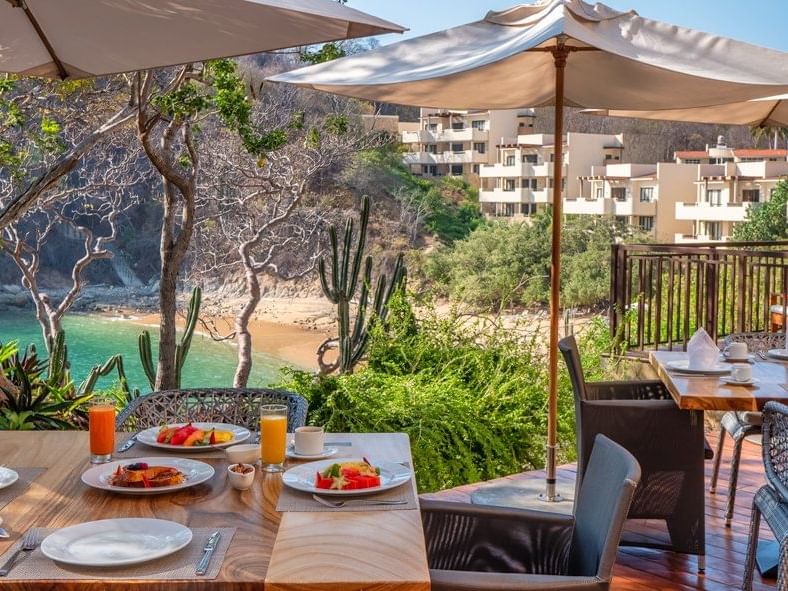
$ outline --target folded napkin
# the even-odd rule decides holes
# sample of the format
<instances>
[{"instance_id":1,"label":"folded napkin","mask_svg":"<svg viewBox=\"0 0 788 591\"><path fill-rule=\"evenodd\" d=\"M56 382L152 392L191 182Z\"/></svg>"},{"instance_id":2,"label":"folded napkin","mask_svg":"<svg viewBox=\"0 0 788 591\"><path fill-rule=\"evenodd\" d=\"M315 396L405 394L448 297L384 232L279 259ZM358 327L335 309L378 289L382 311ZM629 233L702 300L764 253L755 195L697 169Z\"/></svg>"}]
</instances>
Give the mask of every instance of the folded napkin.
<instances>
[{"instance_id":1,"label":"folded napkin","mask_svg":"<svg viewBox=\"0 0 788 591\"><path fill-rule=\"evenodd\" d=\"M690 369L703 370L710 369L715 366L719 359L720 351L711 337L703 328L699 328L691 338L687 346L687 350Z\"/></svg>"}]
</instances>

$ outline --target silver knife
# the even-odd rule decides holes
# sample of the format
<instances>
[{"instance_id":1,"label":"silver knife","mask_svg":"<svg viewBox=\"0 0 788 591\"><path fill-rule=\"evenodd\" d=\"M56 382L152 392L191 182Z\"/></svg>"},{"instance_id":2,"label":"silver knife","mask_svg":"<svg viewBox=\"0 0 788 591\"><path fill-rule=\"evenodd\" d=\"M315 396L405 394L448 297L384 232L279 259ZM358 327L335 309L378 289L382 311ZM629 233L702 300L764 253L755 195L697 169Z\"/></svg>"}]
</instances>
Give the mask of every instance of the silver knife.
<instances>
[{"instance_id":1,"label":"silver knife","mask_svg":"<svg viewBox=\"0 0 788 591\"><path fill-rule=\"evenodd\" d=\"M122 445L119 449L117 453L122 453L127 451L133 446L134 446L137 441L137 437L139 433L136 433L125 442Z\"/></svg>"},{"instance_id":2,"label":"silver knife","mask_svg":"<svg viewBox=\"0 0 788 591\"><path fill-rule=\"evenodd\" d=\"M203 549L203 553L201 558L196 567L196 575L205 575L207 571L213 554L221 538L221 533L218 530L209 537L207 542Z\"/></svg>"}]
</instances>

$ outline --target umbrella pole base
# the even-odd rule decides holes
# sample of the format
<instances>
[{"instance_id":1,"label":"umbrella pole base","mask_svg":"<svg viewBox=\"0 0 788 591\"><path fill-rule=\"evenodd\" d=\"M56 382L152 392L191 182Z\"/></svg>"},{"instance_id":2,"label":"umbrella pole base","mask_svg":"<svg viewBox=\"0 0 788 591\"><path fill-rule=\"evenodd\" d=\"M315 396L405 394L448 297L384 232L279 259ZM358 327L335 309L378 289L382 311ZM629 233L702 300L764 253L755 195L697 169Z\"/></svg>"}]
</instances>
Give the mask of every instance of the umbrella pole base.
<instances>
[{"instance_id":1,"label":"umbrella pole base","mask_svg":"<svg viewBox=\"0 0 788 591\"><path fill-rule=\"evenodd\" d=\"M545 492L539 494L538 498L540 501L548 503L561 502L564 500L560 494L556 492L556 483L554 479L547 481L546 486Z\"/></svg>"}]
</instances>

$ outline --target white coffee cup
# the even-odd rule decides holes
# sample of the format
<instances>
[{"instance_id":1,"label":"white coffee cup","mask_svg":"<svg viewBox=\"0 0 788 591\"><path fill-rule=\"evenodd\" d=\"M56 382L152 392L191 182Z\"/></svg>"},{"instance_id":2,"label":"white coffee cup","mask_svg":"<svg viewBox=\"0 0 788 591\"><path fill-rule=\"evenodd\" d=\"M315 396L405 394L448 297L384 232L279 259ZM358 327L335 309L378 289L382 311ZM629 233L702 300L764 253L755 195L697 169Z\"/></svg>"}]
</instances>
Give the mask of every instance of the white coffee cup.
<instances>
[{"instance_id":1,"label":"white coffee cup","mask_svg":"<svg viewBox=\"0 0 788 591\"><path fill-rule=\"evenodd\" d=\"M731 376L732 379L739 382L748 382L752 380L752 366L748 363L737 363L732 365Z\"/></svg>"},{"instance_id":2,"label":"white coffee cup","mask_svg":"<svg viewBox=\"0 0 788 591\"><path fill-rule=\"evenodd\" d=\"M322 453L324 448L324 437L325 435L323 427L311 426L303 426L295 429L294 438L294 445L296 454L303 455L318 455Z\"/></svg>"},{"instance_id":3,"label":"white coffee cup","mask_svg":"<svg viewBox=\"0 0 788 591\"><path fill-rule=\"evenodd\" d=\"M725 356L730 359L747 359L748 355L748 347L746 343L736 342L728 344L724 351Z\"/></svg>"}]
</instances>

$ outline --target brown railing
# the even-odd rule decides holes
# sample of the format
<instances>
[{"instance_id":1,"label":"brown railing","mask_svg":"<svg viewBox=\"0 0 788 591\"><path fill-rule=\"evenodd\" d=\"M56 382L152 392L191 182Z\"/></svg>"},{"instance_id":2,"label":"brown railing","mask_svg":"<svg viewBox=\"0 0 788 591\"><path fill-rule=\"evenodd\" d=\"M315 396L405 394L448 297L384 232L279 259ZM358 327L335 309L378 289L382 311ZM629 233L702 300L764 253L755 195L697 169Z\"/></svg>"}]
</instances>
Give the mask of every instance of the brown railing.
<instances>
[{"instance_id":1,"label":"brown railing","mask_svg":"<svg viewBox=\"0 0 788 591\"><path fill-rule=\"evenodd\" d=\"M611 301L610 324L614 334L620 333L631 352L660 348L683 348L696 329L703 326L715 340L733 332L774 330L775 315L770 313L771 307L778 304L783 308L778 321L784 322L788 296L788 241L769 242L728 242L683 244L617 244L612 247L611 270Z\"/></svg>"}]
</instances>

